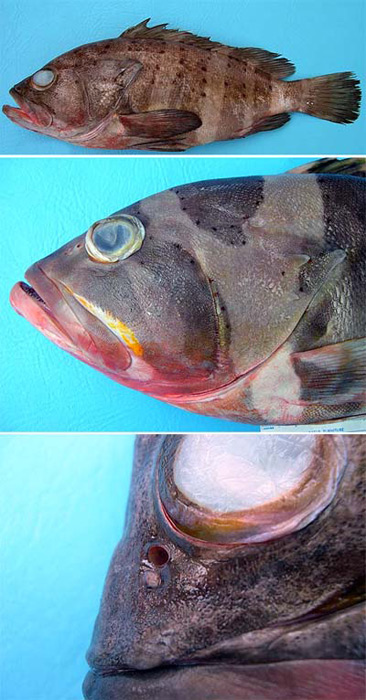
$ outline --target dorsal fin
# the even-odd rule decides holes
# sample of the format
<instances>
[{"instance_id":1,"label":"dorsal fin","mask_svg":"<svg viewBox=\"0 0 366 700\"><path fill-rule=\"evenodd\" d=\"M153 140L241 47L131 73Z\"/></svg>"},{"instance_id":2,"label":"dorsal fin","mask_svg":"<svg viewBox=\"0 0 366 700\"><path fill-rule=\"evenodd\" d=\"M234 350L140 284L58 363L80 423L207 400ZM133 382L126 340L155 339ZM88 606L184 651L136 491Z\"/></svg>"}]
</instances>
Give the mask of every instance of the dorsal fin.
<instances>
[{"instance_id":1,"label":"dorsal fin","mask_svg":"<svg viewBox=\"0 0 366 700\"><path fill-rule=\"evenodd\" d=\"M189 32L172 29L167 29L167 23L151 27L146 26L150 20L149 18L124 31L119 38L134 38L160 40L166 42L187 44L204 50L222 53L243 62L249 62L266 72L277 78L282 78L290 75L295 71L295 67L291 62L277 54L262 49L250 47L248 48L235 48L213 41L208 37L201 37Z\"/></svg>"},{"instance_id":2,"label":"dorsal fin","mask_svg":"<svg viewBox=\"0 0 366 700\"><path fill-rule=\"evenodd\" d=\"M366 158L361 158L351 157L342 159L334 158L324 158L298 166L288 171L288 173L301 174L311 174L323 173L364 177L366 176Z\"/></svg>"}]
</instances>

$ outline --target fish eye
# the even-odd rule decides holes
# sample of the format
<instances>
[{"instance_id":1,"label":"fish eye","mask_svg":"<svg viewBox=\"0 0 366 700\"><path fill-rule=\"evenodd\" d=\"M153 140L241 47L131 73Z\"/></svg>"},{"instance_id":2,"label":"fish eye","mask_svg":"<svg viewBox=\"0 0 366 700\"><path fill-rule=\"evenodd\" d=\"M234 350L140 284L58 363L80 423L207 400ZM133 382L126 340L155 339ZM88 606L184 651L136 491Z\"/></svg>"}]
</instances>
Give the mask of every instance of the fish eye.
<instances>
[{"instance_id":1,"label":"fish eye","mask_svg":"<svg viewBox=\"0 0 366 700\"><path fill-rule=\"evenodd\" d=\"M34 74L31 80L34 87L38 89L44 89L49 87L54 81L56 76L54 71L50 69L42 69Z\"/></svg>"},{"instance_id":2,"label":"fish eye","mask_svg":"<svg viewBox=\"0 0 366 700\"><path fill-rule=\"evenodd\" d=\"M346 464L345 444L341 436L296 435L236 435L189 435L169 443L158 463L158 483L160 507L166 522L182 535L206 543L226 545L248 544L269 541L300 530L317 518L333 499Z\"/></svg>"},{"instance_id":3,"label":"fish eye","mask_svg":"<svg viewBox=\"0 0 366 700\"><path fill-rule=\"evenodd\" d=\"M140 249L142 245L145 235L145 230L141 221L134 216L126 215L118 215L95 223L87 232L85 240L85 246L89 257L98 262L107 263L116 262L127 258Z\"/></svg>"}]
</instances>

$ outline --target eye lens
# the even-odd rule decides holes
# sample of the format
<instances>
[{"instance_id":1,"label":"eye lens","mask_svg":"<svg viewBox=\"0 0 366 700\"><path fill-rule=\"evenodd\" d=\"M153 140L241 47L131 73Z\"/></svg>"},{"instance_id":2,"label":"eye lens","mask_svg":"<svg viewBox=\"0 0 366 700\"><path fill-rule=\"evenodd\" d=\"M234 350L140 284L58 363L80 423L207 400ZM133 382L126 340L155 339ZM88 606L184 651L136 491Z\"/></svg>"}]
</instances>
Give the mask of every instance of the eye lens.
<instances>
[{"instance_id":1,"label":"eye lens","mask_svg":"<svg viewBox=\"0 0 366 700\"><path fill-rule=\"evenodd\" d=\"M341 436L289 435L247 436L189 435L179 441L169 440L159 460L159 494L163 518L183 535L205 542L231 545L264 542L292 533L307 526L330 504L337 492L338 485L346 465L346 450L344 441Z\"/></svg>"},{"instance_id":2,"label":"eye lens","mask_svg":"<svg viewBox=\"0 0 366 700\"><path fill-rule=\"evenodd\" d=\"M93 260L106 263L115 262L125 259L141 248L145 235L145 230L141 221L135 217L128 215L119 215L96 223L88 230L85 240L85 246L88 254Z\"/></svg>"},{"instance_id":3,"label":"eye lens","mask_svg":"<svg viewBox=\"0 0 366 700\"><path fill-rule=\"evenodd\" d=\"M148 550L147 555L149 562L155 566L160 568L166 565L169 560L169 554L165 547L158 545L151 545Z\"/></svg>"},{"instance_id":4,"label":"eye lens","mask_svg":"<svg viewBox=\"0 0 366 700\"><path fill-rule=\"evenodd\" d=\"M103 253L112 253L124 247L130 240L133 234L131 227L122 223L107 223L98 227L98 226L94 229L93 240L98 249Z\"/></svg>"},{"instance_id":5,"label":"eye lens","mask_svg":"<svg viewBox=\"0 0 366 700\"><path fill-rule=\"evenodd\" d=\"M49 69L45 69L37 72L32 76L32 81L36 87L49 87L54 80L55 75L53 71Z\"/></svg>"},{"instance_id":6,"label":"eye lens","mask_svg":"<svg viewBox=\"0 0 366 700\"><path fill-rule=\"evenodd\" d=\"M238 511L256 507L283 496L294 488L302 478L312 459L312 452L315 442L315 436L307 435L289 439L288 436L252 436L248 438L241 436L212 436L198 435L184 440L174 467L174 481L179 490L191 501L200 506L219 513Z\"/></svg>"}]
</instances>

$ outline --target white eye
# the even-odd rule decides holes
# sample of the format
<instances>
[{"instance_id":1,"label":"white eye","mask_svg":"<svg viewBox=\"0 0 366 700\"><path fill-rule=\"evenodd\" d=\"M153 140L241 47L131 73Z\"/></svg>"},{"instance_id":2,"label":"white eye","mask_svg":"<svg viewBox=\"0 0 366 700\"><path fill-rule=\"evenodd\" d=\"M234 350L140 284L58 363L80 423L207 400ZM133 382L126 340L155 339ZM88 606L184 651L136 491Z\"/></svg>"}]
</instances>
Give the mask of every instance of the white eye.
<instances>
[{"instance_id":1,"label":"white eye","mask_svg":"<svg viewBox=\"0 0 366 700\"><path fill-rule=\"evenodd\" d=\"M121 214L98 222L91 227L86 234L85 243L86 250L88 254L93 260L104 263L116 262L127 258L141 248L145 235L145 230L141 221L133 216Z\"/></svg>"},{"instance_id":2,"label":"white eye","mask_svg":"<svg viewBox=\"0 0 366 700\"><path fill-rule=\"evenodd\" d=\"M318 516L332 501L345 466L345 450L342 438L333 436L299 435L189 435L181 441L161 480L161 499L167 514L181 532L204 541L232 544L266 541L293 532L306 526Z\"/></svg>"},{"instance_id":3,"label":"white eye","mask_svg":"<svg viewBox=\"0 0 366 700\"><path fill-rule=\"evenodd\" d=\"M50 69L44 69L35 73L32 77L32 81L33 85L37 88L45 88L50 86L54 81L55 77L55 73Z\"/></svg>"},{"instance_id":4,"label":"white eye","mask_svg":"<svg viewBox=\"0 0 366 700\"><path fill-rule=\"evenodd\" d=\"M174 480L181 493L194 503L210 510L220 513L232 512L256 507L277 499L289 493L300 481L310 464L316 436L308 435L292 438L292 436L231 436L197 435L186 438L183 442L174 466Z\"/></svg>"}]
</instances>

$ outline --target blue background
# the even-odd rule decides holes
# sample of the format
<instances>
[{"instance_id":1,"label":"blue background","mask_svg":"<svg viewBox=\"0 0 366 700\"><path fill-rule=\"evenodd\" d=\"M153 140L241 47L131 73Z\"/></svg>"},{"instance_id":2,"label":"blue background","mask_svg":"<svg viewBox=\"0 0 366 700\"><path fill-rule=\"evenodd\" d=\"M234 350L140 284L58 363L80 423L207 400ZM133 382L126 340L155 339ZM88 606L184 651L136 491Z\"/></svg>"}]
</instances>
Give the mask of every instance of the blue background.
<instances>
[{"instance_id":1,"label":"blue background","mask_svg":"<svg viewBox=\"0 0 366 700\"><path fill-rule=\"evenodd\" d=\"M1 104L13 104L8 94L9 88L41 67L53 58L82 44L118 36L123 30L147 17L152 17L152 24L168 22L171 28L178 27L235 46L256 46L283 54L297 66L296 79L348 70L354 71L359 78L365 78L366 58L364 48L366 3L362 0L188 0L179 3L165 0L63 0L59 3L49 0L1 0L2 41L0 58L1 71L0 78ZM290 123L279 130L255 135L245 139L211 144L189 151L198 154L359 154L363 152L366 133L364 106L363 115L354 125L339 125L298 114L292 116ZM15 154L78 154L95 152L65 143L22 129L0 114L0 153Z\"/></svg>"},{"instance_id":2,"label":"blue background","mask_svg":"<svg viewBox=\"0 0 366 700\"><path fill-rule=\"evenodd\" d=\"M0 510L1 571L0 584L1 609L0 632L0 696L2 700L82 700L81 686L87 667L84 656L89 645L105 578L113 550L121 536L131 473L133 441L131 436L80 435L76 436L2 436L0 440Z\"/></svg>"},{"instance_id":3,"label":"blue background","mask_svg":"<svg viewBox=\"0 0 366 700\"><path fill-rule=\"evenodd\" d=\"M306 159L274 158L165 158L152 156L136 158L0 158L0 205L2 212L0 244L1 273L0 324L0 365L2 369L0 400L0 431L154 431L171 432L245 430L245 425L196 415L168 405L116 383L55 346L15 312L8 301L9 292L14 283L22 279L28 266L85 231L94 222L139 199L172 186L203 179L279 173L306 161Z\"/></svg>"}]
</instances>

